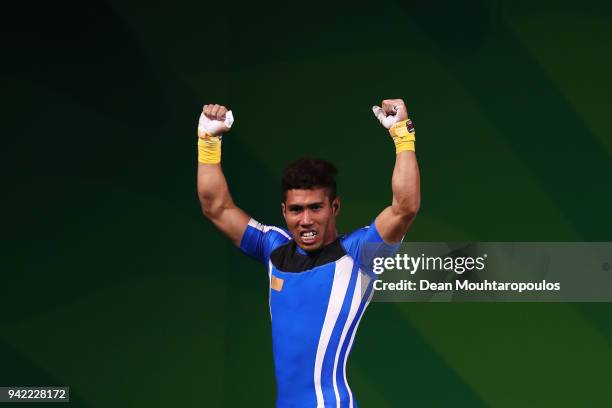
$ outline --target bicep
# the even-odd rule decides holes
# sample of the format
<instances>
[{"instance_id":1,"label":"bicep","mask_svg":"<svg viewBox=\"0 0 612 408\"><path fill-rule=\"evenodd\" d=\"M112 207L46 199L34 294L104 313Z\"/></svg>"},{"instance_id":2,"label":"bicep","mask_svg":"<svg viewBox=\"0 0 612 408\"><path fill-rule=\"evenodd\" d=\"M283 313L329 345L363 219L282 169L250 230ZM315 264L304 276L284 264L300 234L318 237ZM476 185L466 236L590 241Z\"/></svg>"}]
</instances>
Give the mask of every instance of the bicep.
<instances>
[{"instance_id":1,"label":"bicep","mask_svg":"<svg viewBox=\"0 0 612 408\"><path fill-rule=\"evenodd\" d=\"M377 217L375 221L375 225L378 232L383 240L388 243L395 243L401 241L410 227L415 217L399 213L394 212L392 206L389 206L382 211Z\"/></svg>"},{"instance_id":2,"label":"bicep","mask_svg":"<svg viewBox=\"0 0 612 408\"><path fill-rule=\"evenodd\" d=\"M238 207L232 206L234 207L225 208L213 217L209 217L212 223L237 246L240 246L241 240L243 236L251 217Z\"/></svg>"}]
</instances>

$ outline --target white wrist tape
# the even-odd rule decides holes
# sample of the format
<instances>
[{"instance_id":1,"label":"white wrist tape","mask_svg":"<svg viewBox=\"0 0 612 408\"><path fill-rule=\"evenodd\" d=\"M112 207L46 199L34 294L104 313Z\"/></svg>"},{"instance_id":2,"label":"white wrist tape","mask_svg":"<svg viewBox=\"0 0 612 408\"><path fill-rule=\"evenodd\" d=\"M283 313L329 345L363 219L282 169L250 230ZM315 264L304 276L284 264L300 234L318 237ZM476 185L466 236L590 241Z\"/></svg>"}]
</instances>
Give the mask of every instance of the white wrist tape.
<instances>
[{"instance_id":1,"label":"white wrist tape","mask_svg":"<svg viewBox=\"0 0 612 408\"><path fill-rule=\"evenodd\" d=\"M382 108L378 106L373 106L372 109L373 113L383 126L388 129L394 124L399 121L397 114L401 108L400 106L394 107L396 114L394 115L386 115Z\"/></svg>"},{"instance_id":2,"label":"white wrist tape","mask_svg":"<svg viewBox=\"0 0 612 408\"><path fill-rule=\"evenodd\" d=\"M226 112L224 121L215 120L211 120L202 113L199 119L198 130L201 134L207 133L216 136L221 134L230 129L234 122L234 118L231 110Z\"/></svg>"}]
</instances>

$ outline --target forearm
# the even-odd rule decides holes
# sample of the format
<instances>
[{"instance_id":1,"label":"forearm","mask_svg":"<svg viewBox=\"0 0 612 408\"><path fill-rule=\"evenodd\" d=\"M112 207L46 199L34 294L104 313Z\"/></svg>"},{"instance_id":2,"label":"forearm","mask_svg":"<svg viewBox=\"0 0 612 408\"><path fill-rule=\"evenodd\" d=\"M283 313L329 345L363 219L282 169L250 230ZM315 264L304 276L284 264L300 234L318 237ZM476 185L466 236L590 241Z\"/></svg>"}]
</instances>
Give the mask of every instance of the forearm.
<instances>
[{"instance_id":1,"label":"forearm","mask_svg":"<svg viewBox=\"0 0 612 408\"><path fill-rule=\"evenodd\" d=\"M208 218L213 219L218 217L223 210L234 208L235 206L231 197L227 183L220 164L214 164L198 163L197 184L197 189L202 211Z\"/></svg>"},{"instance_id":2,"label":"forearm","mask_svg":"<svg viewBox=\"0 0 612 408\"><path fill-rule=\"evenodd\" d=\"M395 215L411 219L415 216L419 209L420 203L420 176L416 156L414 151L403 151L396 154L396 159L392 177L392 191L393 195L391 209Z\"/></svg>"}]
</instances>

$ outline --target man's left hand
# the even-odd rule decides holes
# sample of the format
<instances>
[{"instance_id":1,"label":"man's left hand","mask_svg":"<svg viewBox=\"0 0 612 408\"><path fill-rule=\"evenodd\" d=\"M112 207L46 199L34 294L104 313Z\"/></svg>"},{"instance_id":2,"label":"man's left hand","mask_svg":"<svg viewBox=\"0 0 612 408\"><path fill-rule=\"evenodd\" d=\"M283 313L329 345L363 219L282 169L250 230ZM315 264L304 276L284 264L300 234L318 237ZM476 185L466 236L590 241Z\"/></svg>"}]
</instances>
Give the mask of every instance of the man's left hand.
<instances>
[{"instance_id":1,"label":"man's left hand","mask_svg":"<svg viewBox=\"0 0 612 408\"><path fill-rule=\"evenodd\" d=\"M374 114L383 126L388 129L395 123L408 119L408 113L404 101L401 99L387 99L382 101L382 107L373 105L372 110Z\"/></svg>"}]
</instances>

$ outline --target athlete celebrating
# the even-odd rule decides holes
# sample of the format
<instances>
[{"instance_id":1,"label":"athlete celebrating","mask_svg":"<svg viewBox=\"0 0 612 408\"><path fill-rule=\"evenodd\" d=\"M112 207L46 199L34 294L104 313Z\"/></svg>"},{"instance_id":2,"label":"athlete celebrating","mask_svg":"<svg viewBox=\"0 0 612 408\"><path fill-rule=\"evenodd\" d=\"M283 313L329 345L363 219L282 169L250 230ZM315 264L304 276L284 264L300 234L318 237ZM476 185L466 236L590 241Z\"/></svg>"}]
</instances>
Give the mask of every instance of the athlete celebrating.
<instances>
[{"instance_id":1,"label":"athlete celebrating","mask_svg":"<svg viewBox=\"0 0 612 408\"><path fill-rule=\"evenodd\" d=\"M303 158L289 165L283 173L282 182L283 201L281 207L288 229L264 225L256 221L234 204L221 168L221 135L229 131L234 121L232 112L219 105L205 105L198 125L198 193L203 213L243 252L265 264L268 270L270 311L272 322L273 353L278 392L277 407L355 407L356 403L346 378L346 364L358 324L372 294L372 281L364 255L367 244L396 243L402 240L417 213L420 202L419 172L414 148L415 132L402 99L389 99L372 108L374 114L389 132L396 147L396 156L392 179L392 203L382 211L370 225L345 235L338 235L336 228L336 218L340 209L340 199L336 194L336 169L333 164L322 160Z\"/></svg>"}]
</instances>

